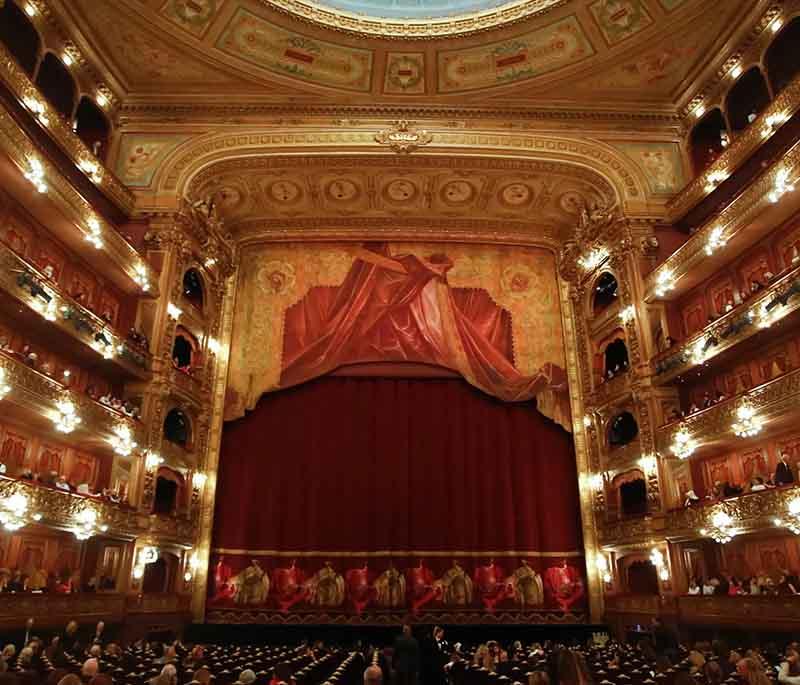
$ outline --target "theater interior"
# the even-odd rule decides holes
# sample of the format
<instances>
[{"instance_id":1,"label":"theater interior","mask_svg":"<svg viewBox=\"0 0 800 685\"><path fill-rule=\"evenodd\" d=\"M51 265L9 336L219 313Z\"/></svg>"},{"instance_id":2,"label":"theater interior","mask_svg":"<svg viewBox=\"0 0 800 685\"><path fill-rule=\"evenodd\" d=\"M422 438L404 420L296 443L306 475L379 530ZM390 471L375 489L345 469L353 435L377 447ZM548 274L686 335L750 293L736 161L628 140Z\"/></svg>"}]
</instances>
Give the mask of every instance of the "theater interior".
<instances>
[{"instance_id":1,"label":"theater interior","mask_svg":"<svg viewBox=\"0 0 800 685\"><path fill-rule=\"evenodd\" d=\"M0 0L0 646L16 645L0 662L0 685L77 685L69 675L93 685L356 685L378 677L408 685L517 685L548 669L551 683L648 685L800 682L800 657L792 645L800 627L800 31L800 0ZM405 671L403 624L421 644L422 663Z\"/></svg>"}]
</instances>

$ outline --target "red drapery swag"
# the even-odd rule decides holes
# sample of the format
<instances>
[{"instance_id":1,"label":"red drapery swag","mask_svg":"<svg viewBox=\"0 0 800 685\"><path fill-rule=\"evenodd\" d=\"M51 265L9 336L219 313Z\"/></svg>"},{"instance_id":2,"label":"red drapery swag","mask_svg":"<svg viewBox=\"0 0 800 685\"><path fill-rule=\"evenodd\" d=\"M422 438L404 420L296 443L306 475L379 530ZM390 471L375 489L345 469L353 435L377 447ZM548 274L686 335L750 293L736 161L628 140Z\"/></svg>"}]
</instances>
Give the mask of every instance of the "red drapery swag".
<instances>
[{"instance_id":1,"label":"red drapery swag","mask_svg":"<svg viewBox=\"0 0 800 685\"><path fill-rule=\"evenodd\" d=\"M533 402L503 403L455 379L344 378L330 376L263 396L253 412L224 426L216 500L211 578L209 607L247 608L257 604L259 611L369 611L371 606L417 611L450 610L454 606L478 611L519 610L521 600L557 610L576 609L582 598L583 563L577 478L571 435L536 412ZM392 574L403 576L403 585L385 585ZM535 584L521 584L537 575L544 594L537 593Z\"/></svg>"},{"instance_id":2,"label":"red drapery swag","mask_svg":"<svg viewBox=\"0 0 800 685\"><path fill-rule=\"evenodd\" d=\"M450 288L445 276L454 264L444 255L433 255L424 261L414 254L391 256L387 244L365 246L341 286L312 288L303 299L288 309L285 314L281 387L288 387L328 373L347 363L385 361L420 362L438 365L457 371L471 384L504 401L523 401L536 398L538 409L567 430L572 429L565 371L548 362L533 376L524 376L514 367L511 318L484 290Z\"/></svg>"}]
</instances>

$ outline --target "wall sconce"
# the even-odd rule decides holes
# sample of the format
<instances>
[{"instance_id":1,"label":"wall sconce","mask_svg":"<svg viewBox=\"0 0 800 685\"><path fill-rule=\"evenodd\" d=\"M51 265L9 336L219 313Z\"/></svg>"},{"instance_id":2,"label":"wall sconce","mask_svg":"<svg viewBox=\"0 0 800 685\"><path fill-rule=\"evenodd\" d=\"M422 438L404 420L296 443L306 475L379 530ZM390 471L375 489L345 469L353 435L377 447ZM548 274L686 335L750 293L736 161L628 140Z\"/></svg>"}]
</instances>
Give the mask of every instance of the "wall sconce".
<instances>
[{"instance_id":1,"label":"wall sconce","mask_svg":"<svg viewBox=\"0 0 800 685\"><path fill-rule=\"evenodd\" d=\"M98 91L95 96L95 101L101 108L105 108L109 103L107 96L102 92Z\"/></svg>"},{"instance_id":2,"label":"wall sconce","mask_svg":"<svg viewBox=\"0 0 800 685\"><path fill-rule=\"evenodd\" d=\"M87 506L75 516L75 524L73 528L73 533L78 540L85 540L95 535L99 532L105 532L109 529L107 525L98 525L99 516L96 510Z\"/></svg>"},{"instance_id":3,"label":"wall sconce","mask_svg":"<svg viewBox=\"0 0 800 685\"><path fill-rule=\"evenodd\" d=\"M39 100L33 97L23 97L23 103L38 119L43 125L48 125L49 120L46 114L46 106Z\"/></svg>"},{"instance_id":4,"label":"wall sconce","mask_svg":"<svg viewBox=\"0 0 800 685\"><path fill-rule=\"evenodd\" d=\"M590 415L586 413L583 417L583 425L585 429L591 428L592 424L592 419Z\"/></svg>"},{"instance_id":5,"label":"wall sconce","mask_svg":"<svg viewBox=\"0 0 800 685\"><path fill-rule=\"evenodd\" d=\"M134 266L134 272L133 280L139 285L143 292L146 292L151 288L147 277L148 271L144 264L139 263Z\"/></svg>"},{"instance_id":6,"label":"wall sconce","mask_svg":"<svg viewBox=\"0 0 800 685\"><path fill-rule=\"evenodd\" d=\"M629 305L620 311L620 318L623 323L626 324L633 320L635 316L636 311L634 305Z\"/></svg>"},{"instance_id":7,"label":"wall sconce","mask_svg":"<svg viewBox=\"0 0 800 685\"><path fill-rule=\"evenodd\" d=\"M604 487L604 477L602 473L592 474L589 478L589 484L592 489L598 492L602 491Z\"/></svg>"},{"instance_id":8,"label":"wall sconce","mask_svg":"<svg viewBox=\"0 0 800 685\"><path fill-rule=\"evenodd\" d=\"M188 583L192 581L198 565L198 560L196 552L192 552L192 554L187 557L186 562L187 566L184 575L184 581Z\"/></svg>"},{"instance_id":9,"label":"wall sconce","mask_svg":"<svg viewBox=\"0 0 800 685\"><path fill-rule=\"evenodd\" d=\"M4 399L11 391L11 387L6 381L6 372L4 368L0 367L0 400Z\"/></svg>"},{"instance_id":10,"label":"wall sconce","mask_svg":"<svg viewBox=\"0 0 800 685\"><path fill-rule=\"evenodd\" d=\"M680 459L686 459L692 455L698 446L697 442L691 436L685 428L681 428L674 436L671 450L674 455Z\"/></svg>"},{"instance_id":11,"label":"wall sconce","mask_svg":"<svg viewBox=\"0 0 800 685\"><path fill-rule=\"evenodd\" d=\"M609 568L607 559L604 554L598 553L595 560L596 567L604 582L607 584L611 583L612 577L609 572Z\"/></svg>"},{"instance_id":12,"label":"wall sconce","mask_svg":"<svg viewBox=\"0 0 800 685\"><path fill-rule=\"evenodd\" d=\"M587 271L592 271L605 261L609 256L608 250L604 248L599 248L589 252L588 254L579 258L578 262L583 269Z\"/></svg>"},{"instance_id":13,"label":"wall sconce","mask_svg":"<svg viewBox=\"0 0 800 685\"><path fill-rule=\"evenodd\" d=\"M650 560L654 567L657 569L660 580L665 582L669 580L669 572L665 562L664 554L657 548L652 548L650 556Z\"/></svg>"},{"instance_id":14,"label":"wall sconce","mask_svg":"<svg viewBox=\"0 0 800 685\"><path fill-rule=\"evenodd\" d=\"M717 227L713 228L710 234L705 247L706 254L710 256L717 250L725 246L727 242L723 235L724 229L718 225Z\"/></svg>"},{"instance_id":15,"label":"wall sconce","mask_svg":"<svg viewBox=\"0 0 800 685\"><path fill-rule=\"evenodd\" d=\"M762 134L765 138L771 135L778 128L789 119L789 114L782 112L767 116L764 123L765 125L762 131Z\"/></svg>"},{"instance_id":16,"label":"wall sconce","mask_svg":"<svg viewBox=\"0 0 800 685\"><path fill-rule=\"evenodd\" d=\"M149 450L146 455L145 462L146 470L153 471L160 465L164 462L163 457L156 453Z\"/></svg>"},{"instance_id":17,"label":"wall sconce","mask_svg":"<svg viewBox=\"0 0 800 685\"><path fill-rule=\"evenodd\" d=\"M221 346L219 342L216 338L210 337L208 340L207 345L210 352L215 355L219 355L220 349L221 351Z\"/></svg>"},{"instance_id":18,"label":"wall sconce","mask_svg":"<svg viewBox=\"0 0 800 685\"><path fill-rule=\"evenodd\" d=\"M25 174L25 178L32 183L39 193L45 193L47 190L47 186L44 179L44 168L40 160L34 157L28 159L30 169Z\"/></svg>"},{"instance_id":19,"label":"wall sconce","mask_svg":"<svg viewBox=\"0 0 800 685\"><path fill-rule=\"evenodd\" d=\"M737 79L742 75L743 71L741 64L737 63L730 71L730 75L733 79Z\"/></svg>"},{"instance_id":20,"label":"wall sconce","mask_svg":"<svg viewBox=\"0 0 800 685\"><path fill-rule=\"evenodd\" d=\"M129 456L138 445L133 439L132 433L130 427L124 423L119 423L113 428L114 434L109 440L109 442L113 448L115 453L122 456Z\"/></svg>"},{"instance_id":21,"label":"wall sconce","mask_svg":"<svg viewBox=\"0 0 800 685\"><path fill-rule=\"evenodd\" d=\"M182 314L182 310L172 303L170 301L167 305L167 313L170 318L176 321L179 319Z\"/></svg>"},{"instance_id":22,"label":"wall sconce","mask_svg":"<svg viewBox=\"0 0 800 685\"><path fill-rule=\"evenodd\" d=\"M690 354L691 360L693 364L698 365L702 364L706 361L707 357L708 341L704 338L697 341L692 347Z\"/></svg>"},{"instance_id":23,"label":"wall sconce","mask_svg":"<svg viewBox=\"0 0 800 685\"><path fill-rule=\"evenodd\" d=\"M705 106L702 101L695 107L693 111L693 115L698 119L704 115L706 110Z\"/></svg>"},{"instance_id":24,"label":"wall sconce","mask_svg":"<svg viewBox=\"0 0 800 685\"><path fill-rule=\"evenodd\" d=\"M768 194L768 198L771 203L777 203L780 198L786 193L794 191L794 185L789 180L789 171L785 168L778 171L776 175L772 191Z\"/></svg>"},{"instance_id":25,"label":"wall sconce","mask_svg":"<svg viewBox=\"0 0 800 685\"><path fill-rule=\"evenodd\" d=\"M737 437L746 438L752 437L760 432L763 426L763 421L756 413L755 409L746 400L737 408L737 421L732 424L732 429Z\"/></svg>"},{"instance_id":26,"label":"wall sconce","mask_svg":"<svg viewBox=\"0 0 800 685\"><path fill-rule=\"evenodd\" d=\"M37 13L37 9L34 4L29 3L25 3L27 4L23 7L26 13L29 17L34 17Z\"/></svg>"},{"instance_id":27,"label":"wall sconce","mask_svg":"<svg viewBox=\"0 0 800 685\"><path fill-rule=\"evenodd\" d=\"M132 574L134 579L139 580L143 579L144 571L144 567L142 566L135 566L133 569Z\"/></svg>"},{"instance_id":28,"label":"wall sconce","mask_svg":"<svg viewBox=\"0 0 800 685\"><path fill-rule=\"evenodd\" d=\"M139 555L140 565L145 566L149 564L154 563L158 558L158 548L151 546L145 546L141 548Z\"/></svg>"},{"instance_id":29,"label":"wall sconce","mask_svg":"<svg viewBox=\"0 0 800 685\"><path fill-rule=\"evenodd\" d=\"M674 276L671 270L666 269L659 272L656 279L656 285L655 292L658 297L663 297L668 292L674 289L675 285L675 281Z\"/></svg>"},{"instance_id":30,"label":"wall sconce","mask_svg":"<svg viewBox=\"0 0 800 685\"><path fill-rule=\"evenodd\" d=\"M795 535L800 535L800 497L795 497L787 503L787 520L785 521L775 518L774 523L776 526L789 528Z\"/></svg>"},{"instance_id":31,"label":"wall sconce","mask_svg":"<svg viewBox=\"0 0 800 685\"><path fill-rule=\"evenodd\" d=\"M100 249L103 245L101 231L101 226L99 221L95 216L90 216L86 222L89 232L85 235L85 239L93 245L96 249Z\"/></svg>"},{"instance_id":32,"label":"wall sconce","mask_svg":"<svg viewBox=\"0 0 800 685\"><path fill-rule=\"evenodd\" d=\"M651 476L656 474L658 466L658 461L656 455L643 455L638 461L638 464L642 470L645 476Z\"/></svg>"},{"instance_id":33,"label":"wall sconce","mask_svg":"<svg viewBox=\"0 0 800 685\"><path fill-rule=\"evenodd\" d=\"M702 536L706 537L710 537L719 544L724 544L730 541L736 534L733 524L733 520L730 515L723 511L718 511L713 515L710 528L704 528L699 531Z\"/></svg>"},{"instance_id":34,"label":"wall sconce","mask_svg":"<svg viewBox=\"0 0 800 685\"><path fill-rule=\"evenodd\" d=\"M28 516L28 509L29 503L27 497L20 493L15 493L0 500L0 522L7 531L16 531L23 527L32 521L40 521L42 517L38 512Z\"/></svg>"},{"instance_id":35,"label":"wall sconce","mask_svg":"<svg viewBox=\"0 0 800 685\"><path fill-rule=\"evenodd\" d=\"M783 25L783 21L782 17L778 17L770 24L770 28L773 33L777 33L781 29Z\"/></svg>"},{"instance_id":36,"label":"wall sconce","mask_svg":"<svg viewBox=\"0 0 800 685\"><path fill-rule=\"evenodd\" d=\"M60 400L56 404L56 409L52 416L53 423L56 430L62 433L68 434L74 431L76 427L80 424L82 420L77 414L75 406L71 400L65 398Z\"/></svg>"},{"instance_id":37,"label":"wall sconce","mask_svg":"<svg viewBox=\"0 0 800 685\"><path fill-rule=\"evenodd\" d=\"M202 489L206 482L207 478L206 474L198 471L193 474L192 479L193 488L198 490Z\"/></svg>"}]
</instances>

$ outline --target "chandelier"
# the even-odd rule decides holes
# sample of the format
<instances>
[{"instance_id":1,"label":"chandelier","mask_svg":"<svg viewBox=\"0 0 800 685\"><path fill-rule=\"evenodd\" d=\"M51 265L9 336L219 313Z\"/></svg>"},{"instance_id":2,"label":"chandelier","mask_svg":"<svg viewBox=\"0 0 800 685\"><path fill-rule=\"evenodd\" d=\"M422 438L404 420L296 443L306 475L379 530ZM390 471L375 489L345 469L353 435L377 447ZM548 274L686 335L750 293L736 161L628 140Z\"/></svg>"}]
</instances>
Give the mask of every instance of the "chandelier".
<instances>
[{"instance_id":1,"label":"chandelier","mask_svg":"<svg viewBox=\"0 0 800 685\"><path fill-rule=\"evenodd\" d=\"M75 516L75 524L72 529L73 533L78 540L85 540L95 535L99 532L105 532L109 529L107 525L98 525L98 515L96 510L87 506Z\"/></svg>"},{"instance_id":2,"label":"chandelier","mask_svg":"<svg viewBox=\"0 0 800 685\"><path fill-rule=\"evenodd\" d=\"M743 403L737 410L737 421L732 424L732 428L736 436L743 438L751 437L759 433L763 426L763 422L761 418L757 416L754 408L749 403Z\"/></svg>"},{"instance_id":3,"label":"chandelier","mask_svg":"<svg viewBox=\"0 0 800 685\"><path fill-rule=\"evenodd\" d=\"M132 433L130 427L124 423L120 423L113 428L114 435L108 440L113 448L115 453L122 456L129 456L138 445L133 439Z\"/></svg>"},{"instance_id":4,"label":"chandelier","mask_svg":"<svg viewBox=\"0 0 800 685\"><path fill-rule=\"evenodd\" d=\"M800 497L795 497L787 503L787 520L775 519L774 523L777 526L783 526L789 528L795 535L800 535Z\"/></svg>"},{"instance_id":5,"label":"chandelier","mask_svg":"<svg viewBox=\"0 0 800 685\"><path fill-rule=\"evenodd\" d=\"M591 251L586 255L579 258L578 262L583 269L587 271L592 271L601 264L609 257L609 253L607 249L602 247Z\"/></svg>"},{"instance_id":6,"label":"chandelier","mask_svg":"<svg viewBox=\"0 0 800 685\"><path fill-rule=\"evenodd\" d=\"M77 414L75 406L70 399L60 399L56 404L56 410L53 416L54 425L57 431L68 434L74 431L77 426L81 423L81 419Z\"/></svg>"},{"instance_id":7,"label":"chandelier","mask_svg":"<svg viewBox=\"0 0 800 685\"><path fill-rule=\"evenodd\" d=\"M0 500L0 522L7 531L16 531L23 527L32 521L38 521L42 518L40 513L34 513L28 516L28 509L29 503L27 497L20 493L15 493Z\"/></svg>"},{"instance_id":8,"label":"chandelier","mask_svg":"<svg viewBox=\"0 0 800 685\"><path fill-rule=\"evenodd\" d=\"M11 390L11 386L7 384L6 379L6 372L4 368L0 367L0 400L4 399L8 394Z\"/></svg>"},{"instance_id":9,"label":"chandelier","mask_svg":"<svg viewBox=\"0 0 800 685\"><path fill-rule=\"evenodd\" d=\"M730 541L736 534L733 524L733 518L724 511L718 511L712 516L711 527L700 530L700 534L705 537L709 537L719 544L724 544Z\"/></svg>"},{"instance_id":10,"label":"chandelier","mask_svg":"<svg viewBox=\"0 0 800 685\"><path fill-rule=\"evenodd\" d=\"M687 459L696 450L698 445L696 440L694 440L685 428L681 428L675 435L671 446L671 450L674 455L680 459Z\"/></svg>"}]
</instances>

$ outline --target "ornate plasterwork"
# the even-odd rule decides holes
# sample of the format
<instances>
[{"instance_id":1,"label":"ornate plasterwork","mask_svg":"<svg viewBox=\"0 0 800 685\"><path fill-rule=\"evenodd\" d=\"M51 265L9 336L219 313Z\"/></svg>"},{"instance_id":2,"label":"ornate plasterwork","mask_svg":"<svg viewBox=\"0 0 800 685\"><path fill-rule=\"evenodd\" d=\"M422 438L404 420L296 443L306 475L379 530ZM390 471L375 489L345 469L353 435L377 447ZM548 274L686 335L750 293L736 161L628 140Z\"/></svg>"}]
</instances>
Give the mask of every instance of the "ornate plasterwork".
<instances>
[{"instance_id":1,"label":"ornate plasterwork","mask_svg":"<svg viewBox=\"0 0 800 685\"><path fill-rule=\"evenodd\" d=\"M260 0L266 5L306 21L337 30L352 33L362 37L375 37L395 39L429 39L470 34L487 31L545 13L565 4L569 0L511 0L494 9L442 18L428 18L424 20L396 20L378 17L358 15L304 0Z\"/></svg>"}]
</instances>

